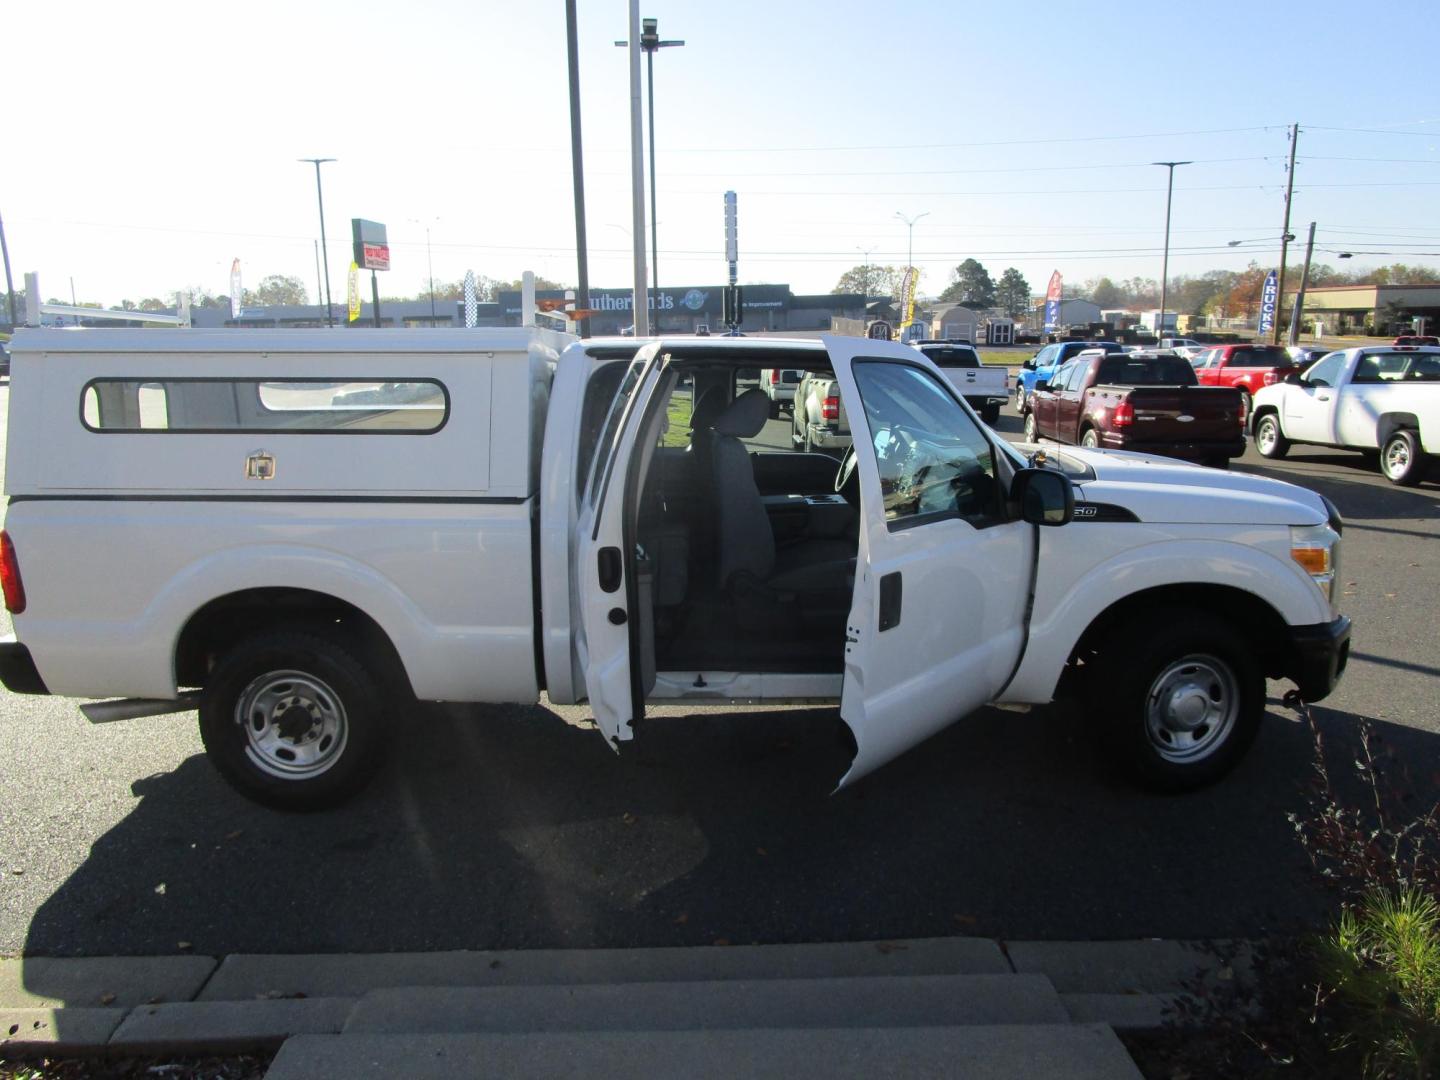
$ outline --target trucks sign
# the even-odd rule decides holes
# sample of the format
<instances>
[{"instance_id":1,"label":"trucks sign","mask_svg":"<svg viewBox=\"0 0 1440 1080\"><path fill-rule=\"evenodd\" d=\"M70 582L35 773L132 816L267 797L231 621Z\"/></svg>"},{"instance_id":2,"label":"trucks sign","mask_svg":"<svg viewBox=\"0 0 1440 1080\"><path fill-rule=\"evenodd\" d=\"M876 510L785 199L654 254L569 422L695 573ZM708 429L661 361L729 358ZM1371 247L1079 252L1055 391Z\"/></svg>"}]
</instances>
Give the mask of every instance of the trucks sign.
<instances>
[{"instance_id":1,"label":"trucks sign","mask_svg":"<svg viewBox=\"0 0 1440 1080\"><path fill-rule=\"evenodd\" d=\"M355 218L352 222L353 258L359 268L374 270L388 270L390 266L390 256L385 225L363 219Z\"/></svg>"},{"instance_id":2,"label":"trucks sign","mask_svg":"<svg viewBox=\"0 0 1440 1080\"><path fill-rule=\"evenodd\" d=\"M1277 271L1271 270L1265 278L1262 289L1259 320L1257 331L1262 336L1273 331L1275 323L1278 295L1278 288Z\"/></svg>"}]
</instances>

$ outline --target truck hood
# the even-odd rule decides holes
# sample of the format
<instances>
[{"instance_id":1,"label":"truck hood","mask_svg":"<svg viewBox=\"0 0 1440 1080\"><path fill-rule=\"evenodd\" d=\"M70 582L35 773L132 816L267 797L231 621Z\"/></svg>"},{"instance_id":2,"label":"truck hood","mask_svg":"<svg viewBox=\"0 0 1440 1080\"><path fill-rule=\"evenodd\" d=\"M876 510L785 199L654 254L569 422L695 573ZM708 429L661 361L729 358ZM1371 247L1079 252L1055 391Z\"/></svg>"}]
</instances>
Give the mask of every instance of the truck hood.
<instances>
[{"instance_id":1,"label":"truck hood","mask_svg":"<svg viewBox=\"0 0 1440 1080\"><path fill-rule=\"evenodd\" d=\"M1244 473L1224 471L1137 452L1088 450L1066 446L1060 454L1092 469L1094 478L1076 477L1076 501L1122 507L1144 522L1199 524L1250 524L1306 526L1326 523L1330 513L1320 495L1293 484Z\"/></svg>"}]
</instances>

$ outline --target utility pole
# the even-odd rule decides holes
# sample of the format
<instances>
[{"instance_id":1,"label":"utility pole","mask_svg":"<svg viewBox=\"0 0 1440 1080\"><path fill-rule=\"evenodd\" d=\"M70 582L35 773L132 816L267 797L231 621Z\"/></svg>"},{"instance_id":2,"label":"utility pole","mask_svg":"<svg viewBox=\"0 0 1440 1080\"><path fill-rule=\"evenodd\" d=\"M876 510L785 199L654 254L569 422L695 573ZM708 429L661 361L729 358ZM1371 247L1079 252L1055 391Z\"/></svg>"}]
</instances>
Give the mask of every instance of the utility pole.
<instances>
[{"instance_id":1,"label":"utility pole","mask_svg":"<svg viewBox=\"0 0 1440 1080\"><path fill-rule=\"evenodd\" d=\"M572 172L577 259L577 307L589 309L588 254L587 250L579 82L576 0L566 0L566 10L571 132ZM589 319L579 321L579 335L584 338L589 336Z\"/></svg>"},{"instance_id":2,"label":"utility pole","mask_svg":"<svg viewBox=\"0 0 1440 1080\"><path fill-rule=\"evenodd\" d=\"M1294 123L1290 131L1290 149L1288 167L1288 176L1285 200L1284 223L1282 229L1280 262L1277 286L1277 305L1283 304L1288 246L1291 236L1289 231L1295 169L1296 153L1298 142L1298 123ZM1280 326L1277 316L1272 331L1272 344L1279 344Z\"/></svg>"},{"instance_id":3,"label":"utility pole","mask_svg":"<svg viewBox=\"0 0 1440 1080\"><path fill-rule=\"evenodd\" d=\"M1155 330L1158 345L1161 338L1167 336L1165 321L1168 296L1168 253L1170 234L1174 168L1194 162L1190 161L1168 161L1151 163L1168 168L1166 221L1164 239L1164 252L1162 261L1161 300L1157 326Z\"/></svg>"},{"instance_id":4,"label":"utility pole","mask_svg":"<svg viewBox=\"0 0 1440 1080\"><path fill-rule=\"evenodd\" d=\"M8 251L8 246L6 242L3 223L3 217L0 217L0 254L3 254L3 260L8 300L9 321L12 328L16 325L16 311L14 290Z\"/></svg>"},{"instance_id":5,"label":"utility pole","mask_svg":"<svg viewBox=\"0 0 1440 1080\"><path fill-rule=\"evenodd\" d=\"M1316 222L1310 223L1302 274L1302 280L1291 313L1288 336L1288 345L1293 346L1297 345L1300 326L1300 320L1305 296L1308 286L1308 276L1312 258L1315 236Z\"/></svg>"},{"instance_id":6,"label":"utility pole","mask_svg":"<svg viewBox=\"0 0 1440 1080\"><path fill-rule=\"evenodd\" d=\"M316 177L321 237L321 248L324 270L325 300L328 327L334 327L334 320L328 272L328 251L326 247L326 241L320 166L324 163L333 162L337 159L325 158L302 158L297 161L314 163Z\"/></svg>"},{"instance_id":7,"label":"utility pole","mask_svg":"<svg viewBox=\"0 0 1440 1080\"><path fill-rule=\"evenodd\" d=\"M630 108L632 156L631 166L632 182L632 239L634 247L634 276L632 308L634 336L638 337L649 336L650 329L644 246L645 223L643 149L643 134L640 78L640 23L638 0L630 0L629 9Z\"/></svg>"}]
</instances>

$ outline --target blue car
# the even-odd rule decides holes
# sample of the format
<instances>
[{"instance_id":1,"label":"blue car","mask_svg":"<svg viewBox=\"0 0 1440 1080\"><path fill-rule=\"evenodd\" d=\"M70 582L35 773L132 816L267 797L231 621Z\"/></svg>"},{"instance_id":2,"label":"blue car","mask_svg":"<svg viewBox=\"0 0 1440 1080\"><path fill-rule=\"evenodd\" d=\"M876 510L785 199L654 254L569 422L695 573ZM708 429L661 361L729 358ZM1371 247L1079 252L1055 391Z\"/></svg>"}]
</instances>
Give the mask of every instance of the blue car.
<instances>
[{"instance_id":1,"label":"blue car","mask_svg":"<svg viewBox=\"0 0 1440 1080\"><path fill-rule=\"evenodd\" d=\"M1092 349L1101 349L1107 353L1122 352L1121 344L1111 341L1066 341L1045 346L1033 357L1023 362L1016 382L1016 410L1023 416L1028 411L1030 396L1037 381L1049 381L1058 367L1082 351Z\"/></svg>"}]
</instances>

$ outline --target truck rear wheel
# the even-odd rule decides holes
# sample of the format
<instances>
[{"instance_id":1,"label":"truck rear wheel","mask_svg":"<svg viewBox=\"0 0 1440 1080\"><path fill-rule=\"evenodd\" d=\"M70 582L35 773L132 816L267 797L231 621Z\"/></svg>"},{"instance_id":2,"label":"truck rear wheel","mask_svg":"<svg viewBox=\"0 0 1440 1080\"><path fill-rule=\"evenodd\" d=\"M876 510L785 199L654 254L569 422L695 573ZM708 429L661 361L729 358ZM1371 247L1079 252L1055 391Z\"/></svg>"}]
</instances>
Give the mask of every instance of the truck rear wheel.
<instances>
[{"instance_id":1,"label":"truck rear wheel","mask_svg":"<svg viewBox=\"0 0 1440 1080\"><path fill-rule=\"evenodd\" d=\"M1380 455L1380 466L1383 473L1390 482L1399 486L1413 486L1419 483L1425 470L1426 456L1421 449L1417 433L1409 429L1398 429L1387 438Z\"/></svg>"},{"instance_id":2,"label":"truck rear wheel","mask_svg":"<svg viewBox=\"0 0 1440 1080\"><path fill-rule=\"evenodd\" d=\"M1152 612L1107 641L1090 685L1091 711L1102 723L1111 749L1128 773L1144 787L1167 792L1188 791L1217 781L1235 766L1255 739L1264 710L1265 688L1263 673L1250 652L1249 641L1233 625L1200 610L1167 609Z\"/></svg>"},{"instance_id":3,"label":"truck rear wheel","mask_svg":"<svg viewBox=\"0 0 1440 1080\"><path fill-rule=\"evenodd\" d=\"M218 662L203 691L199 709L200 732L208 755L224 779L243 795L264 805L284 810L318 810L341 804L368 780L378 764L385 695L352 649L317 633L278 630L243 640Z\"/></svg>"},{"instance_id":4,"label":"truck rear wheel","mask_svg":"<svg viewBox=\"0 0 1440 1080\"><path fill-rule=\"evenodd\" d=\"M1086 448L1097 449L1100 445L1098 432L1094 429L1090 428L1083 433L1081 441L1081 445Z\"/></svg>"},{"instance_id":5,"label":"truck rear wheel","mask_svg":"<svg viewBox=\"0 0 1440 1080\"><path fill-rule=\"evenodd\" d=\"M1256 424L1254 439L1256 449L1264 457L1274 460L1283 459L1288 453L1292 443L1282 434L1277 414L1271 412L1261 417Z\"/></svg>"},{"instance_id":6,"label":"truck rear wheel","mask_svg":"<svg viewBox=\"0 0 1440 1080\"><path fill-rule=\"evenodd\" d=\"M982 408L981 413L981 417L984 422L989 425L993 425L998 421L1000 414L1000 405L997 403L986 403Z\"/></svg>"}]
</instances>

